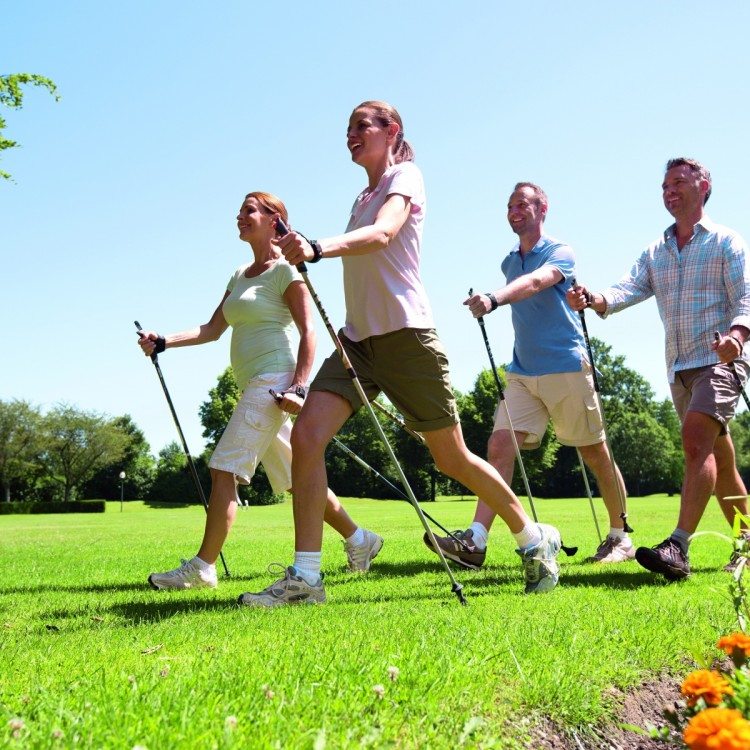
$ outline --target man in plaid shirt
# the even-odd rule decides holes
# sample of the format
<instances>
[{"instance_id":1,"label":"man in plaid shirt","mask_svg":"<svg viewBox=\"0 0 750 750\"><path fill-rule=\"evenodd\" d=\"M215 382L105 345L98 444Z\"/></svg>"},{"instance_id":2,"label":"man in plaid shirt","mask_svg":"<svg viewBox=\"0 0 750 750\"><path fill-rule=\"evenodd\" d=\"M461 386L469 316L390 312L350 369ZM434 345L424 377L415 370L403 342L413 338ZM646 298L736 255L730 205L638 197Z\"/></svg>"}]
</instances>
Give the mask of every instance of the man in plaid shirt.
<instances>
[{"instance_id":1,"label":"man in plaid shirt","mask_svg":"<svg viewBox=\"0 0 750 750\"><path fill-rule=\"evenodd\" d=\"M740 395L733 368L744 384L750 370L743 350L750 333L750 271L747 267L747 247L741 236L729 228L713 223L703 209L711 193L711 174L702 164L692 159L678 158L668 161L662 188L665 207L675 220L662 236L642 253L628 274L603 292L591 293L581 285L568 291L567 303L576 311L589 307L604 317L654 296L665 328L665 354L672 397L682 425L685 468L677 526L669 538L652 548L639 547L635 559L644 567L675 581L690 575L688 551L691 536L695 531L714 490L726 518L733 523L736 509L747 515L747 492L736 469L734 448L728 429Z\"/></svg>"}]
</instances>

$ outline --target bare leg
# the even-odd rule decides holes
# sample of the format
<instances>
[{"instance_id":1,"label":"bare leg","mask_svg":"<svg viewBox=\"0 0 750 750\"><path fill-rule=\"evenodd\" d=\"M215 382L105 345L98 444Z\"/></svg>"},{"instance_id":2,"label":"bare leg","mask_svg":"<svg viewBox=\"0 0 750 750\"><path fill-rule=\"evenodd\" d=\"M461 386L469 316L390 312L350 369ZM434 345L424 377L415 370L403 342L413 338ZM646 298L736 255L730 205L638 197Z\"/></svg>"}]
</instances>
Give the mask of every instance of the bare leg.
<instances>
[{"instance_id":1,"label":"bare leg","mask_svg":"<svg viewBox=\"0 0 750 750\"><path fill-rule=\"evenodd\" d=\"M688 411L682 426L682 439L685 458L685 474L682 488L680 510L677 527L690 534L696 531L714 488L717 477L717 463L713 453L720 431L720 424L711 417L703 413Z\"/></svg>"},{"instance_id":2,"label":"bare leg","mask_svg":"<svg viewBox=\"0 0 750 750\"><path fill-rule=\"evenodd\" d=\"M238 503L235 478L233 474L225 471L211 469L212 485L207 514L203 540L197 556L207 563L215 564L234 521Z\"/></svg>"},{"instance_id":3,"label":"bare leg","mask_svg":"<svg viewBox=\"0 0 750 750\"><path fill-rule=\"evenodd\" d=\"M486 505L503 519L513 533L520 533L529 521L528 516L519 501L497 471L487 462L470 452L465 445L460 424L449 427L425 432L424 437L439 470L463 484L484 501Z\"/></svg>"},{"instance_id":4,"label":"bare leg","mask_svg":"<svg viewBox=\"0 0 750 750\"><path fill-rule=\"evenodd\" d=\"M733 525L735 518L735 509L744 515L748 516L747 490L736 468L735 451L731 437L728 433L718 437L714 447L714 456L716 463L717 473L715 491L722 511L730 525ZM747 529L746 525L743 521L742 528Z\"/></svg>"},{"instance_id":5,"label":"bare leg","mask_svg":"<svg viewBox=\"0 0 750 750\"><path fill-rule=\"evenodd\" d=\"M325 517L328 490L325 463L325 448L352 412L352 407L346 399L330 392L313 391L309 395L292 431L291 441L292 449L292 476L295 489L293 499L295 530L295 550L299 552L320 552L322 545L323 522Z\"/></svg>"},{"instance_id":6,"label":"bare leg","mask_svg":"<svg viewBox=\"0 0 750 750\"><path fill-rule=\"evenodd\" d=\"M336 531L345 539L351 537L356 531L358 527L352 520L332 490L328 487L327 496L327 500L324 517L324 521Z\"/></svg>"},{"instance_id":7,"label":"bare leg","mask_svg":"<svg viewBox=\"0 0 750 750\"><path fill-rule=\"evenodd\" d=\"M609 516L610 527L614 529L624 528L624 524L620 514L625 510L621 507L617 484L619 483L624 503L626 496L626 489L618 467L616 479L613 473L612 466L606 444L602 442L592 445L579 447L580 453L585 463L591 470L596 480Z\"/></svg>"},{"instance_id":8,"label":"bare leg","mask_svg":"<svg viewBox=\"0 0 750 750\"><path fill-rule=\"evenodd\" d=\"M506 430L499 430L493 432L488 442L488 461L499 473L507 485L510 487L514 472L516 458L515 451L510 431ZM479 498L475 512L474 521L480 523L489 531L497 514L485 503ZM515 435L519 446L525 441L527 433L515 431Z\"/></svg>"}]
</instances>

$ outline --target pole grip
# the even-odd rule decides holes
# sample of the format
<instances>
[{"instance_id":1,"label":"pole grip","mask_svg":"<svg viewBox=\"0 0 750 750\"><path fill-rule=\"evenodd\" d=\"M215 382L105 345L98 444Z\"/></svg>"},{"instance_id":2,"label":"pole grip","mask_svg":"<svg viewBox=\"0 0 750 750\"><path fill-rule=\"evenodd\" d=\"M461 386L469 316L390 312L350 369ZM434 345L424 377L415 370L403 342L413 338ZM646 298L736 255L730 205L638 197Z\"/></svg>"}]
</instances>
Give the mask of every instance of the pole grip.
<instances>
[{"instance_id":1,"label":"pole grip","mask_svg":"<svg viewBox=\"0 0 750 750\"><path fill-rule=\"evenodd\" d=\"M281 238L289 233L289 230L282 219L279 217L276 221L276 232ZM307 273L307 268L305 262L301 262L295 266L300 273Z\"/></svg>"}]
</instances>

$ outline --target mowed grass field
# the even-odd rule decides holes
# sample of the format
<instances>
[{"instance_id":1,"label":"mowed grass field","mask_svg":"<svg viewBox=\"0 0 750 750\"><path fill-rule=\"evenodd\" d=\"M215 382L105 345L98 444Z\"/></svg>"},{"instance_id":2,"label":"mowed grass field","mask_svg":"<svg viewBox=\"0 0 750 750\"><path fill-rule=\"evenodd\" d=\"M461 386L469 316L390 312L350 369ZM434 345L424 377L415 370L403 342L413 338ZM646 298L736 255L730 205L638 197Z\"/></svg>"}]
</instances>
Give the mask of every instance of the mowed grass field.
<instances>
[{"instance_id":1,"label":"mowed grass field","mask_svg":"<svg viewBox=\"0 0 750 750\"><path fill-rule=\"evenodd\" d=\"M581 547L576 558L561 557L560 586L550 595L525 596L519 561L506 528L499 522L491 534L487 565L479 572L454 569L469 602L462 608L438 559L423 546L421 525L407 502L343 501L357 522L384 535L385 545L368 576L349 575L341 542L329 528L324 539L327 605L258 610L235 606L239 593L260 590L275 579L265 571L268 562L292 563L292 504L242 509L224 551L232 574L214 590L155 592L147 584L148 573L175 567L198 549L204 521L203 507L149 508L138 502L109 504L105 514L0 516L0 746L24 748L396 748L532 748L533 727L544 718L583 737L615 716L619 696L658 674L683 675L694 661L712 653L716 637L733 629L734 614L727 592L728 576L719 570L730 554L729 544L709 535L697 539L691 548L692 578L669 585L633 563L597 568L582 561L599 543L587 500L536 500L540 518L560 527L564 543ZM635 543L655 545L674 527L679 499L659 496L629 500ZM448 528L466 528L474 511L472 501L427 502L424 509ZM700 529L729 532L713 500ZM597 501L602 532L607 533L601 501Z\"/></svg>"}]
</instances>

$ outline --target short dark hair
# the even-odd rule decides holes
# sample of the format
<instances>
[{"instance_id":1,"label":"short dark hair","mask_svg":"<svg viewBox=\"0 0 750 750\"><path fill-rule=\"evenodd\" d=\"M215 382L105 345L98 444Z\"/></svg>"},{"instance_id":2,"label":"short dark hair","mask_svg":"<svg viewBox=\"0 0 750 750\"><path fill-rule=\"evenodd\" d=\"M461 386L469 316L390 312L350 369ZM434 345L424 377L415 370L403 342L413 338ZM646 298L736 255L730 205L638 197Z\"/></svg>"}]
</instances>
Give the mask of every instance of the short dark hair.
<instances>
[{"instance_id":1,"label":"short dark hair","mask_svg":"<svg viewBox=\"0 0 750 750\"><path fill-rule=\"evenodd\" d=\"M548 207L548 199L546 194L540 186L530 182L519 182L514 186L513 193L524 188L529 188L534 192L538 203Z\"/></svg>"},{"instance_id":2,"label":"short dark hair","mask_svg":"<svg viewBox=\"0 0 750 750\"><path fill-rule=\"evenodd\" d=\"M707 202L712 192L712 182L710 172L703 164L696 160L684 157L677 157L669 160L666 165L665 173L674 167L687 166L693 174L697 175L700 179L708 182L708 189L704 201L704 206Z\"/></svg>"}]
</instances>

